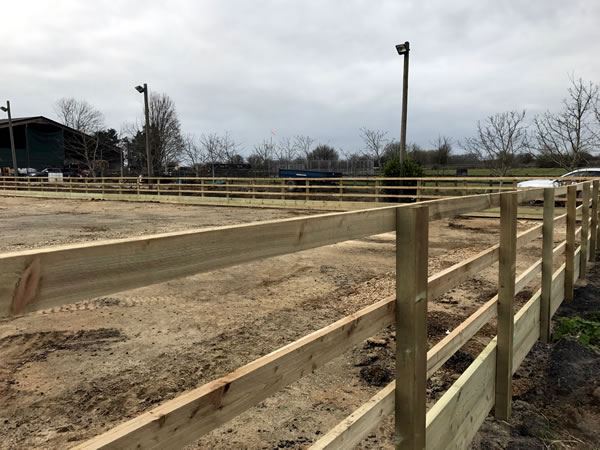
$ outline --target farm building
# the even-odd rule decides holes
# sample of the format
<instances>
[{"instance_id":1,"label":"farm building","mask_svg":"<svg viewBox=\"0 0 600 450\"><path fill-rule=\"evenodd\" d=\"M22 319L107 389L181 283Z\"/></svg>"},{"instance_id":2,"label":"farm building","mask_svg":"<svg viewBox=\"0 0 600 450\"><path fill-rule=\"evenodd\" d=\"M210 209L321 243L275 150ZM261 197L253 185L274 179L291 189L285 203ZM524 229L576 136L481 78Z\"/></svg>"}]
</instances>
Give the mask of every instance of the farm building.
<instances>
[{"instance_id":1,"label":"farm building","mask_svg":"<svg viewBox=\"0 0 600 450\"><path fill-rule=\"evenodd\" d=\"M74 129L42 116L16 118L12 119L17 161L18 168L33 168L39 170L46 168L60 168L78 166L84 164L82 155L75 151L75 146L68 143L77 141L81 133ZM8 120L3 118L0 122L0 167L12 167L12 160ZM120 164L120 154L116 149L112 148L97 158L107 161L108 168L117 169Z\"/></svg>"}]
</instances>

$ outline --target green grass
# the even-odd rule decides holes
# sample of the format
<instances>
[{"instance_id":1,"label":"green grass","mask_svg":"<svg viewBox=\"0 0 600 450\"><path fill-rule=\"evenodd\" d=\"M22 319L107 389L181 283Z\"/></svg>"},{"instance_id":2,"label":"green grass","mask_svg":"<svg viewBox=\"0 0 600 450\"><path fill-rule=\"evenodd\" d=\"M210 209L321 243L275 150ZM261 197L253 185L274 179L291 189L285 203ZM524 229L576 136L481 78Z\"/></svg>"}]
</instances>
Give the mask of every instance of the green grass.
<instances>
[{"instance_id":1,"label":"green grass","mask_svg":"<svg viewBox=\"0 0 600 450\"><path fill-rule=\"evenodd\" d=\"M600 346L600 314L598 314L599 317L590 317L591 320L587 320L580 317L565 317L559 318L554 333L554 339L557 340L565 336L570 336L575 338L583 345L598 349Z\"/></svg>"},{"instance_id":2,"label":"green grass","mask_svg":"<svg viewBox=\"0 0 600 450\"><path fill-rule=\"evenodd\" d=\"M522 177L557 177L567 172L561 168L548 168L526 167L524 168L515 168L509 171L507 176ZM425 169L425 176L456 176L456 168L448 168L439 170L429 169ZM480 168L473 169L468 169L468 176L492 176L492 172L490 169Z\"/></svg>"}]
</instances>

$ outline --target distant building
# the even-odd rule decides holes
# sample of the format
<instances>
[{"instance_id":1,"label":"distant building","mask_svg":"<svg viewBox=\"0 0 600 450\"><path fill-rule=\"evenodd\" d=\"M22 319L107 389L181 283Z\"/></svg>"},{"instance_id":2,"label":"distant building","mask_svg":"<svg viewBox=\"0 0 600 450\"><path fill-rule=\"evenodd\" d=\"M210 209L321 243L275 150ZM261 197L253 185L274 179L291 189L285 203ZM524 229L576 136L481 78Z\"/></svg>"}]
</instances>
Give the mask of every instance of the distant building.
<instances>
[{"instance_id":1,"label":"distant building","mask_svg":"<svg viewBox=\"0 0 600 450\"><path fill-rule=\"evenodd\" d=\"M76 136L81 136L80 132L43 116L12 118L18 168L33 168L39 170L47 168L77 168L82 169L85 165L81 158L71 150L65 143L72 142ZM13 167L9 131L8 119L1 119L0 124L0 168ZM109 170L116 171L120 166L120 151L113 148L100 158L106 161L105 165Z\"/></svg>"}]
</instances>

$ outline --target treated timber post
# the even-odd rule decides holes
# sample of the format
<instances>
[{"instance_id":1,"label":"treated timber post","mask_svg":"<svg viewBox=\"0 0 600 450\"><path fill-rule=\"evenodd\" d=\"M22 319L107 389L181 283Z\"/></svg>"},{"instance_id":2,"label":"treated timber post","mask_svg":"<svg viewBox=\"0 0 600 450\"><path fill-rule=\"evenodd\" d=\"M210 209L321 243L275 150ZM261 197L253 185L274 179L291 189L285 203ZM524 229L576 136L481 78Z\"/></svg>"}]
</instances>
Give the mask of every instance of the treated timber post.
<instances>
[{"instance_id":1,"label":"treated timber post","mask_svg":"<svg viewBox=\"0 0 600 450\"><path fill-rule=\"evenodd\" d=\"M592 184L592 207L591 216L592 214L591 223L590 238L590 242L589 249L590 247L589 258L590 261L595 261L595 258L597 246L598 218L598 208L599 182L598 180L594 180Z\"/></svg>"},{"instance_id":2,"label":"treated timber post","mask_svg":"<svg viewBox=\"0 0 600 450\"><path fill-rule=\"evenodd\" d=\"M428 243L428 220L429 216L427 207L397 209L396 214L396 376L395 403L395 448L404 450L425 449L426 387L426 364L427 342L426 325L427 303Z\"/></svg>"},{"instance_id":3,"label":"treated timber post","mask_svg":"<svg viewBox=\"0 0 600 450\"><path fill-rule=\"evenodd\" d=\"M554 226L554 220L555 192L554 188L544 188L544 195L543 225L542 232L543 241L542 246L542 286L541 297L540 320L540 338L543 343L548 343L550 339L551 301L551 293L553 269Z\"/></svg>"},{"instance_id":4,"label":"treated timber post","mask_svg":"<svg viewBox=\"0 0 600 450\"><path fill-rule=\"evenodd\" d=\"M307 202L309 198L310 181L307 178L305 181L306 188L305 189L305 202Z\"/></svg>"},{"instance_id":5,"label":"treated timber post","mask_svg":"<svg viewBox=\"0 0 600 450\"><path fill-rule=\"evenodd\" d=\"M495 403L495 417L501 420L508 420L511 415L512 389L513 332L514 324L514 310L513 306L515 290L516 252L517 210L517 192L501 194L499 269L498 311L497 326L496 378Z\"/></svg>"},{"instance_id":6,"label":"treated timber post","mask_svg":"<svg viewBox=\"0 0 600 450\"><path fill-rule=\"evenodd\" d=\"M581 247L580 260L579 279L585 278L586 269L586 265L588 258L589 221L589 213L590 191L590 182L584 182L583 186L582 205L581 228L581 238L580 236Z\"/></svg>"},{"instance_id":7,"label":"treated timber post","mask_svg":"<svg viewBox=\"0 0 600 450\"><path fill-rule=\"evenodd\" d=\"M379 194L380 190L379 185L380 187L380 181L377 179L375 179L375 195L376 195L375 199L376 203L379 203L380 201Z\"/></svg>"},{"instance_id":8,"label":"treated timber post","mask_svg":"<svg viewBox=\"0 0 600 450\"><path fill-rule=\"evenodd\" d=\"M574 265L575 243L576 215L576 201L577 185L571 185L567 187L567 207L566 230L565 266L565 301L572 301L574 297Z\"/></svg>"}]
</instances>

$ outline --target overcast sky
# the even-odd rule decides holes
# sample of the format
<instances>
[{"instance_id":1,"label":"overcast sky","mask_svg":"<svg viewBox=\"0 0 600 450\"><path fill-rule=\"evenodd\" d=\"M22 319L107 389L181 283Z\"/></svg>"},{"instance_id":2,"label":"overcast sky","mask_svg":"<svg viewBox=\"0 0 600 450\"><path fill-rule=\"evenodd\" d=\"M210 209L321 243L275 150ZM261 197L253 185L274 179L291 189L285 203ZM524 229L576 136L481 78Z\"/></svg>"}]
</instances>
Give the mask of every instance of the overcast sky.
<instances>
[{"instance_id":1,"label":"overcast sky","mask_svg":"<svg viewBox=\"0 0 600 450\"><path fill-rule=\"evenodd\" d=\"M323 142L352 151L360 150L359 127L387 129L390 138L399 136L402 60L393 46L408 39L411 43L408 141L428 146L439 133L459 139L473 132L476 121L490 114L508 109L527 109L529 116L546 109L557 109L565 93L570 72L589 80L600 81L600 0L461 1L257 0L148 1L134 0L31 0L2 4L0 65L0 100L11 99L14 116L39 115L54 117L53 105L61 96L85 99L104 112L108 126L120 129L123 122L139 120L143 112L142 97L132 87L147 81L151 90L169 94L175 101L184 132L196 133L229 130L247 149L276 130L277 137L308 134Z\"/></svg>"}]
</instances>

